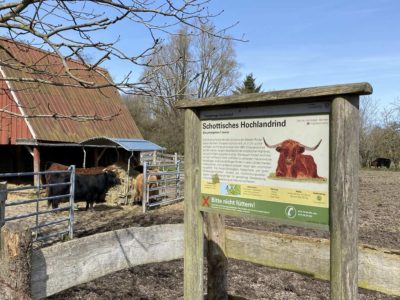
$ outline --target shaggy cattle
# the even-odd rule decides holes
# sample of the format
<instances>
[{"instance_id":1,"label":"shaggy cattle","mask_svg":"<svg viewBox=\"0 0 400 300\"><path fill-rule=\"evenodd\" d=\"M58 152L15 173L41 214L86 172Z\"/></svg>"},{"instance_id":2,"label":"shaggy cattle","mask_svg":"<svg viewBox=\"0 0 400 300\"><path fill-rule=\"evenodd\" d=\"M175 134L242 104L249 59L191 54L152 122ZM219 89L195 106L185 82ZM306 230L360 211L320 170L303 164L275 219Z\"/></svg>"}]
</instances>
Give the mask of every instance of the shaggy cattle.
<instances>
[{"instance_id":1,"label":"shaggy cattle","mask_svg":"<svg viewBox=\"0 0 400 300\"><path fill-rule=\"evenodd\" d=\"M391 162L391 160L386 158L378 158L374 160L371 164L371 166L378 167L383 167L390 168Z\"/></svg>"},{"instance_id":2,"label":"shaggy cattle","mask_svg":"<svg viewBox=\"0 0 400 300\"><path fill-rule=\"evenodd\" d=\"M144 177L143 172L136 177L135 185L134 202L141 202L143 199L144 179L143 181ZM148 176L149 188L150 189L156 188L158 186L157 182L160 178L160 176L152 175L151 172ZM152 197L158 195L158 191L149 191L149 196Z\"/></svg>"},{"instance_id":3,"label":"shaggy cattle","mask_svg":"<svg viewBox=\"0 0 400 300\"><path fill-rule=\"evenodd\" d=\"M76 174L98 174L110 169L103 167L91 167L89 168L76 168L75 170ZM69 166L53 162L47 162L45 165L45 170L48 171L61 171L68 170ZM50 174L46 174L44 177L46 182Z\"/></svg>"},{"instance_id":4,"label":"shaggy cattle","mask_svg":"<svg viewBox=\"0 0 400 300\"><path fill-rule=\"evenodd\" d=\"M317 166L312 156L303 154L304 150L312 151L316 150L320 144L322 140L319 141L317 145L313 147L309 147L302 144L296 141L289 139L275 145L269 145L264 138L264 143L266 147L274 149L280 153L276 170L276 177L301 178L320 178L317 173Z\"/></svg>"},{"instance_id":5,"label":"shaggy cattle","mask_svg":"<svg viewBox=\"0 0 400 300\"><path fill-rule=\"evenodd\" d=\"M94 202L105 202L105 195L109 188L121 182L119 180L114 172L107 170L97 174L75 174L75 190L74 197L75 201L82 200L86 201L86 211L88 208L93 209ZM46 174L46 180L48 184L60 184L70 182L70 175L62 173L60 174ZM67 185L48 186L47 195L49 197L69 194L71 186ZM58 208L59 202L68 200L68 197L58 199L49 199L48 202L49 206L51 205L53 209Z\"/></svg>"}]
</instances>

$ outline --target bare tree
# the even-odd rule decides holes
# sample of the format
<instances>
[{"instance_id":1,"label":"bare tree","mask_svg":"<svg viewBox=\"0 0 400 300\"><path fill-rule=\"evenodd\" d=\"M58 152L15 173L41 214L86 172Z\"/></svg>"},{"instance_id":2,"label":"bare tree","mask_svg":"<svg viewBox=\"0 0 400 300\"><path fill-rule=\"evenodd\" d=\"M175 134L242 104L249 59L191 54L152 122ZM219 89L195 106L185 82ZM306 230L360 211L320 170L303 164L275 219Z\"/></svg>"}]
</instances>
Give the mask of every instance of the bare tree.
<instances>
[{"instance_id":1,"label":"bare tree","mask_svg":"<svg viewBox=\"0 0 400 300\"><path fill-rule=\"evenodd\" d=\"M166 114L162 114L156 115L153 110L152 105L153 105L145 96L137 95L125 95L123 98L140 131L142 134L144 139L153 141L167 148L169 152L176 152L183 153L183 145L182 147L183 139L183 122L182 115L180 113L178 119Z\"/></svg>"},{"instance_id":2,"label":"bare tree","mask_svg":"<svg viewBox=\"0 0 400 300\"><path fill-rule=\"evenodd\" d=\"M375 155L373 150L375 141L371 136L371 132L377 125L377 120L376 116L378 111L377 101L373 98L369 96L365 96L361 98L359 111L360 115L360 136L359 138L360 142L359 146L360 156L361 165L364 167L368 166L371 161Z\"/></svg>"},{"instance_id":3,"label":"bare tree","mask_svg":"<svg viewBox=\"0 0 400 300\"><path fill-rule=\"evenodd\" d=\"M123 79L113 83L108 75L98 69L108 60L120 60L139 66L146 66L151 62L147 58L152 57L157 50L162 38L176 30L176 25L183 24L189 28L200 29L198 25L207 22L209 18L217 16L210 13L207 7L209 1L195 0L177 1L115 0L85 0L81 1L39 0L21 0L19 1L0 1L0 27L3 35L9 39L23 41L56 54L62 62L63 70L56 76L69 77L70 81L61 83L53 74L47 74L46 70L40 62L28 64L8 51L4 46L0 48L14 59L7 62L1 61L3 67L26 70L25 77L7 78L8 81L19 81L44 84L77 86L88 88L96 88L108 86L114 86L126 92L133 93L146 93L148 86L136 81L130 72ZM148 45L143 47L135 47L135 51L128 52L119 46L121 31L117 32L119 24L123 24L127 29L129 26L142 27L147 30L152 42ZM76 66L71 62L70 58L78 59L88 71L95 71L104 79L102 83L95 82L84 76L80 76L76 71ZM100 32L106 30L116 30L116 35L108 40ZM224 36L224 30L211 32L215 36ZM87 60L86 53L91 53L92 61ZM45 77L33 76L39 73Z\"/></svg>"},{"instance_id":4,"label":"bare tree","mask_svg":"<svg viewBox=\"0 0 400 300\"><path fill-rule=\"evenodd\" d=\"M193 38L193 52L192 56L196 59L193 65L193 71L194 79L192 84L195 98L202 98L223 95L229 93L231 89L237 82L239 75L237 70L238 66L233 45L233 41L229 39L222 39L212 34L215 30L214 26L204 24L200 27L201 29L200 34Z\"/></svg>"},{"instance_id":5,"label":"bare tree","mask_svg":"<svg viewBox=\"0 0 400 300\"><path fill-rule=\"evenodd\" d=\"M156 118L156 130L158 134L155 141L166 145L168 149L174 149L178 152L183 152L183 118L182 111L176 108L176 104L180 99L189 98L193 99L228 94L237 81L238 75L234 49L232 40L219 38L215 33L215 28L208 24L203 24L196 28L182 27L175 36L171 37L167 43L159 45L159 48L149 60L152 65L146 67L143 76L143 81L147 81L154 94L147 99L150 103L150 107Z\"/></svg>"},{"instance_id":6,"label":"bare tree","mask_svg":"<svg viewBox=\"0 0 400 300\"><path fill-rule=\"evenodd\" d=\"M153 141L157 141L157 136L159 133L156 124L156 119L154 115L150 106L151 104L146 98L145 96L139 95L123 95L123 100L127 106L144 139Z\"/></svg>"},{"instance_id":7,"label":"bare tree","mask_svg":"<svg viewBox=\"0 0 400 300\"><path fill-rule=\"evenodd\" d=\"M383 120L381 136L380 150L383 153L394 162L395 166L399 166L400 160L400 105L400 101L398 100L394 103L384 109L383 114Z\"/></svg>"},{"instance_id":8,"label":"bare tree","mask_svg":"<svg viewBox=\"0 0 400 300\"><path fill-rule=\"evenodd\" d=\"M138 81L132 72L123 75L121 79L113 81L103 67L116 61L122 61L132 66L160 68L174 65L177 60L169 61L165 60L161 62L152 60L162 49L161 45L164 39L171 35L173 39L177 28L183 25L191 30L187 37L209 29L198 25L207 23L211 19L218 16L220 12L213 14L208 9L209 0L148 1L144 0L92 0L72 1L50 0L21 0L17 1L0 1L0 33L6 40L17 41L45 50L43 57L35 61L27 61L22 54L18 55L0 42L0 69L15 70L15 76L0 76L1 81L23 83L33 88L42 85L64 86L91 89L114 87L125 93L134 94L154 94L147 81ZM144 46L134 42L135 47L124 49L120 42L126 36L127 28L140 28L145 30L150 41ZM38 117L67 118L78 120L107 120L114 117L115 113L105 116L94 116L78 115L74 116L62 115L59 111L49 114L24 116L16 114L13 116L34 118ZM208 33L213 37L228 38L225 34L226 27L218 31L214 29ZM57 60L57 71L48 67L50 61L54 61L55 56ZM12 114L8 107L0 107L0 112ZM113 32L113 35L104 35L104 31ZM175 91L181 91L186 87L182 86ZM11 89L16 90L15 86Z\"/></svg>"},{"instance_id":9,"label":"bare tree","mask_svg":"<svg viewBox=\"0 0 400 300\"><path fill-rule=\"evenodd\" d=\"M371 161L378 157L382 157L391 159L395 166L399 166L400 160L400 153L398 149L400 149L400 105L399 101L385 107L381 110L378 109L377 101L371 97L367 96L362 98L360 109L360 155L362 166L368 166Z\"/></svg>"},{"instance_id":10,"label":"bare tree","mask_svg":"<svg viewBox=\"0 0 400 300\"><path fill-rule=\"evenodd\" d=\"M396 111L398 117L399 115L400 117L400 98L398 97L392 104L394 110ZM400 118L397 119L400 121Z\"/></svg>"},{"instance_id":11,"label":"bare tree","mask_svg":"<svg viewBox=\"0 0 400 300\"><path fill-rule=\"evenodd\" d=\"M159 45L159 49L149 60L149 64L145 69L143 76L144 81L148 82L151 89L156 92L152 96L158 98L174 98L168 101L169 107L173 107L175 102L184 98L200 98L223 95L229 93L232 87L237 82L238 74L238 66L233 45L233 40L229 38L222 38L217 35L214 26L207 24L203 24L194 29L186 26L182 28L167 43Z\"/></svg>"},{"instance_id":12,"label":"bare tree","mask_svg":"<svg viewBox=\"0 0 400 300\"><path fill-rule=\"evenodd\" d=\"M168 44L164 45L160 45L158 50L150 59L152 66L148 66L143 73L142 81L148 82L149 89L153 92L152 97L148 99L152 104L152 108L156 116L177 117L181 111L175 109L176 102L190 95L189 89L193 71L189 65L191 61L190 44L191 37L188 33L186 27L179 30L177 34L172 36Z\"/></svg>"},{"instance_id":13,"label":"bare tree","mask_svg":"<svg viewBox=\"0 0 400 300\"><path fill-rule=\"evenodd\" d=\"M397 98L397 99L384 109L384 115L383 121L386 127L387 125L391 126L397 130L400 130L400 98Z\"/></svg>"}]
</instances>

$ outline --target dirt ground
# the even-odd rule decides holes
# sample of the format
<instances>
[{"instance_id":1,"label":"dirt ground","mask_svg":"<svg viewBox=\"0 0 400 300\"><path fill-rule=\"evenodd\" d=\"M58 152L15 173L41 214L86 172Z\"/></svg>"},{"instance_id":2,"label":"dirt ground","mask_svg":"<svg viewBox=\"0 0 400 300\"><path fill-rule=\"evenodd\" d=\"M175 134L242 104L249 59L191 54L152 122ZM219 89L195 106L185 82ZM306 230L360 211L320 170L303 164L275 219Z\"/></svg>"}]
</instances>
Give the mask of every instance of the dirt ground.
<instances>
[{"instance_id":1,"label":"dirt ground","mask_svg":"<svg viewBox=\"0 0 400 300\"><path fill-rule=\"evenodd\" d=\"M155 299L183 299L183 260L178 260L166 263L145 265L118 272L70 289L48 298L50 299ZM400 211L400 172L395 172L384 170L362 170L360 174L360 184L359 207L360 212L359 233L360 243L400 250L400 223L398 215ZM329 299L329 283L313 279L304 275L291 272L273 269L254 264L241 261L229 260L229 290L230 294L252 299ZM159 224L183 223L183 202L162 207L143 214L140 206L117 206L97 205L93 212L81 210L75 212L75 237L80 237L106 231L135 226L149 226ZM285 225L279 225L257 220L227 217L226 225L300 235L329 238L328 232ZM360 289L360 299L400 299L400 298Z\"/></svg>"}]
</instances>

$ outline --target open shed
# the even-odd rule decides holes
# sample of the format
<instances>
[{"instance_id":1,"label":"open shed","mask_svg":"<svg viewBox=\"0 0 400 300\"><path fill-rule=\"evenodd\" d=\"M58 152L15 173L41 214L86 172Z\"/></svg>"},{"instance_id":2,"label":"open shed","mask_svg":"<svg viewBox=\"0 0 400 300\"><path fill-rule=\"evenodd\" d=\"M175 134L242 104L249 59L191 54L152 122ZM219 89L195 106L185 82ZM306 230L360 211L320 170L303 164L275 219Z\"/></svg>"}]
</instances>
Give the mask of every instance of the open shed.
<instances>
[{"instance_id":1,"label":"open shed","mask_svg":"<svg viewBox=\"0 0 400 300\"><path fill-rule=\"evenodd\" d=\"M166 149L156 144L146 140L142 139L115 138L105 137L94 137L80 142L81 147L84 151L84 160L83 164L86 165L86 152L85 148L89 147L102 148L100 153L97 158L99 160L101 159L103 154L107 149L111 148L120 149L124 149L129 155L127 162L128 168L131 164L131 160L134 159L136 164L139 164L140 160L139 157L141 152L158 151L162 151L166 150ZM129 172L129 168L127 171Z\"/></svg>"},{"instance_id":2,"label":"open shed","mask_svg":"<svg viewBox=\"0 0 400 300\"><path fill-rule=\"evenodd\" d=\"M98 148L99 147L103 149L100 154L99 159L101 159L102 154L106 150L110 148L120 149L124 149L130 155L127 159L127 166L125 184L125 197L127 197L129 190L129 179L130 169L132 164L132 160L134 160L134 164L138 165L140 161L140 152L157 151L162 151L166 149L156 144L146 140L142 139L113 138L105 137L96 137L81 142L80 144L84 150L85 155L86 153L85 147L86 148L94 147ZM85 164L86 157L84 157L84 166Z\"/></svg>"}]
</instances>

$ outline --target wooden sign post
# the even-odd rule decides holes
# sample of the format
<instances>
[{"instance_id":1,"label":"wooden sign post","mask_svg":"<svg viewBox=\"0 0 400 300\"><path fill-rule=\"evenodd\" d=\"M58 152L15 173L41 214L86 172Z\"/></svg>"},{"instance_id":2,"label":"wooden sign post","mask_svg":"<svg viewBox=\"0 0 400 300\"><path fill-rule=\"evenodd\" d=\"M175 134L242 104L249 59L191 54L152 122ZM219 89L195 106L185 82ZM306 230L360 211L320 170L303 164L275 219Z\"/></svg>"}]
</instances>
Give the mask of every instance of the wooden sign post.
<instances>
[{"instance_id":1,"label":"wooden sign post","mask_svg":"<svg viewBox=\"0 0 400 300\"><path fill-rule=\"evenodd\" d=\"M347 95L334 97L332 104L332 117L331 136L332 144L331 175L332 181L330 191L330 196L331 200L330 205L330 265L331 299L358 299L358 214L359 166L359 114L358 110L359 100L357 95ZM372 91L371 87L368 91Z\"/></svg>"},{"instance_id":2,"label":"wooden sign post","mask_svg":"<svg viewBox=\"0 0 400 300\"><path fill-rule=\"evenodd\" d=\"M204 235L207 241L208 282L207 291L208 299L227 299L227 264L225 240L224 215L252 216L282 223L331 230L331 299L357 299L358 225L358 188L359 118L358 113L359 95L372 94L372 87L367 83L339 85L213 98L193 101L189 100L181 101L178 106L185 109L185 221L184 288L185 299L204 299L203 277L204 253Z\"/></svg>"}]
</instances>

